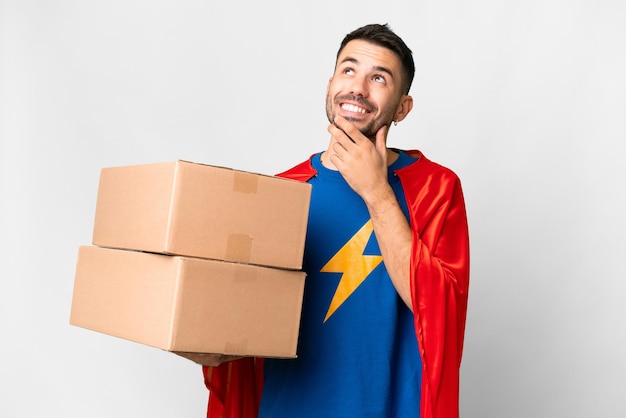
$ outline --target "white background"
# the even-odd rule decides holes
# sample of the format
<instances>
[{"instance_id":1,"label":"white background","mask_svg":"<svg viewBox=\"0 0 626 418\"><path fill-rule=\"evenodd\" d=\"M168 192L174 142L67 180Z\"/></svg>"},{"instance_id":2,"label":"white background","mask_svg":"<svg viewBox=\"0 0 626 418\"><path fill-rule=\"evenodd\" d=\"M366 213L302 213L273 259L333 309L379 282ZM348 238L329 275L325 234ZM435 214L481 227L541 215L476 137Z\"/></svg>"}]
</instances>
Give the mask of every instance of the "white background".
<instances>
[{"instance_id":1,"label":"white background","mask_svg":"<svg viewBox=\"0 0 626 418\"><path fill-rule=\"evenodd\" d=\"M574 0L304 1L72 1L0 0L0 417L203 417L207 398L199 367L173 354L68 325L77 246L90 243L99 172L102 167L183 159L268 174L284 170L326 146L325 89L339 42L346 33L366 23L389 23L414 51L417 67L413 114L390 132L389 145L423 150L427 156L455 170L463 181L471 230L472 277L462 378L461 408L463 417L626 417L625 298L626 171L624 161L626 134L626 3L620 0Z\"/></svg>"}]
</instances>

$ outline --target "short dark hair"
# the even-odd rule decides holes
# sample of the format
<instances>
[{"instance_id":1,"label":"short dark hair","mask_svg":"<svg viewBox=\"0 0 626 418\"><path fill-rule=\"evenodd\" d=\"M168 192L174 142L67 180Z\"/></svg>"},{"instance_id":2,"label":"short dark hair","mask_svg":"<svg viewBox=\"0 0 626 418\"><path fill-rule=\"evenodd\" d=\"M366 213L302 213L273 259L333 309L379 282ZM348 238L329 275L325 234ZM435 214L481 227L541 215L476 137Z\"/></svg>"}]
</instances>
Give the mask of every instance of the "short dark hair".
<instances>
[{"instance_id":1,"label":"short dark hair","mask_svg":"<svg viewBox=\"0 0 626 418\"><path fill-rule=\"evenodd\" d=\"M415 67L412 52L401 38L391 30L388 24L369 24L353 31L346 35L343 40L337 53L337 59L348 42L355 40L364 40L388 49L395 53L400 58L403 68L403 92L408 95L415 73Z\"/></svg>"}]
</instances>

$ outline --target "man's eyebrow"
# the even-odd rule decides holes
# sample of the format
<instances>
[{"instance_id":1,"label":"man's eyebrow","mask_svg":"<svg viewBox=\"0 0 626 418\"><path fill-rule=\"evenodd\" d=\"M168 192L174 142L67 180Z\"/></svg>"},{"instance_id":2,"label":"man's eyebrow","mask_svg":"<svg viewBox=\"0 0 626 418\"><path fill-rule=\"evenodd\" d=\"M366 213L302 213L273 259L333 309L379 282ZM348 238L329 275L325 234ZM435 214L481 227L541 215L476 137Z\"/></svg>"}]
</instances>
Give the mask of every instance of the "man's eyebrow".
<instances>
[{"instance_id":1,"label":"man's eyebrow","mask_svg":"<svg viewBox=\"0 0 626 418\"><path fill-rule=\"evenodd\" d=\"M373 66L373 69L377 71L386 73L391 77L393 78L394 76L393 72L388 68L383 66ZM339 63L342 64L348 62L356 64L360 63L359 62L356 58L348 56L347 56Z\"/></svg>"},{"instance_id":2,"label":"man's eyebrow","mask_svg":"<svg viewBox=\"0 0 626 418\"><path fill-rule=\"evenodd\" d=\"M353 63L358 64L358 60L355 58L348 56L346 56L341 62L342 64L346 62L350 62Z\"/></svg>"}]
</instances>

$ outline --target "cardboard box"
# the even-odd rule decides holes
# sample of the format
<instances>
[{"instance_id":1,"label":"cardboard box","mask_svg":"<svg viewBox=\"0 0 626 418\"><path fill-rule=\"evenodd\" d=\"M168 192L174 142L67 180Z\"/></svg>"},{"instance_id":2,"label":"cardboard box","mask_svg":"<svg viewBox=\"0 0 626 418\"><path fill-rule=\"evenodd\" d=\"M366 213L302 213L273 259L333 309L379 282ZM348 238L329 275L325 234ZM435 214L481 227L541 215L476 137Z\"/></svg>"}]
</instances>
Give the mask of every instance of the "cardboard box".
<instances>
[{"instance_id":1,"label":"cardboard box","mask_svg":"<svg viewBox=\"0 0 626 418\"><path fill-rule=\"evenodd\" d=\"M101 171L92 244L99 246L223 260L301 270L311 189L309 184L292 180L177 160L173 162L106 168Z\"/></svg>"},{"instance_id":2,"label":"cardboard box","mask_svg":"<svg viewBox=\"0 0 626 418\"><path fill-rule=\"evenodd\" d=\"M79 249L70 319L70 324L170 351L250 356L291 358L296 356L305 273L297 271L212 260L84 246Z\"/></svg>"}]
</instances>

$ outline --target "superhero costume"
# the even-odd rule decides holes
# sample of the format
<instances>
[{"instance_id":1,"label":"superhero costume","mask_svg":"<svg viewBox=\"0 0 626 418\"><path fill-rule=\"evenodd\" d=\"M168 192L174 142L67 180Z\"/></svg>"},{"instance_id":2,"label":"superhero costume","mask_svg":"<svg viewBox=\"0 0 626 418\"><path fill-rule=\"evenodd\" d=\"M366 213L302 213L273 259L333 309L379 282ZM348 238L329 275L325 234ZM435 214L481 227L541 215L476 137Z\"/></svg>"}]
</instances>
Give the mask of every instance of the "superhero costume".
<instances>
[{"instance_id":1,"label":"superhero costume","mask_svg":"<svg viewBox=\"0 0 626 418\"><path fill-rule=\"evenodd\" d=\"M422 418L458 418L459 374L464 335L469 277L469 242L464 200L459 179L452 171L428 160L417 151L408 151L409 155L420 157L417 161L395 172L401 182L408 207L413 240L411 263L411 291L415 330L422 361L422 380L420 412ZM207 417L241 418L256 417L262 391L263 377L263 359L245 358L215 368L203 367L205 383L211 392ZM278 176L306 182L316 174L310 159Z\"/></svg>"},{"instance_id":2,"label":"superhero costume","mask_svg":"<svg viewBox=\"0 0 626 418\"><path fill-rule=\"evenodd\" d=\"M368 208L362 198L353 190L339 171L327 168L321 162L319 153L310 158L317 175L307 181L312 187L303 268L306 274L297 359L290 360L269 358L264 360L264 379L259 418L318 418L324 416L336 418L392 418L419 417L421 394L421 360L414 328L414 315L398 294L385 266ZM414 162L414 158L399 150L397 159L386 170L389 184L407 221L408 210L400 181L394 172Z\"/></svg>"}]
</instances>

